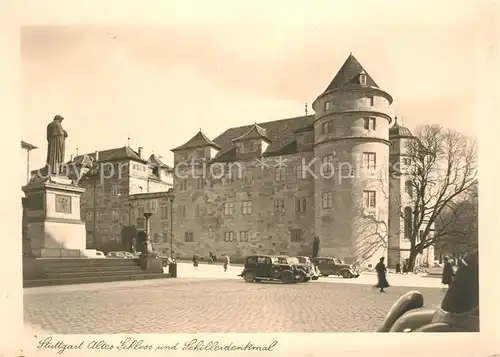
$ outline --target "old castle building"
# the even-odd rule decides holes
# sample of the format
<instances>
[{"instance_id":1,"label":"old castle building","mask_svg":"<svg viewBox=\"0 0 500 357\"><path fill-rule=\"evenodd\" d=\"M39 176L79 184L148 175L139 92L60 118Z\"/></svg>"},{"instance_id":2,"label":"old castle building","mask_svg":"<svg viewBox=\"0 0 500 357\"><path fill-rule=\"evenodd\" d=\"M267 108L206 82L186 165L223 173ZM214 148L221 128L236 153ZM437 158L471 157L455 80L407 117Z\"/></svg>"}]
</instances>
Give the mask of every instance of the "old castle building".
<instances>
[{"instance_id":1,"label":"old castle building","mask_svg":"<svg viewBox=\"0 0 500 357\"><path fill-rule=\"evenodd\" d=\"M388 229L401 224L401 207L390 204L396 195L404 195L404 177L389 180L389 166L395 160L403 160L402 148L409 130L396 123L390 130L392 119L388 111L393 100L390 94L380 88L351 54L328 87L313 103L315 114L228 129L212 141L200 131L186 143L174 149L174 188L175 196L173 218L174 248L179 255L189 256L194 251L204 255L211 251L230 254L234 257L255 253L286 254L310 254L313 236L320 237L320 254L335 256L349 262L357 261L373 265L390 251L391 263L399 262L404 252L404 232Z\"/></svg>"},{"instance_id":2,"label":"old castle building","mask_svg":"<svg viewBox=\"0 0 500 357\"><path fill-rule=\"evenodd\" d=\"M143 156L143 149L134 150L128 146L102 151L75 157L72 162L77 164L86 158L92 158L95 164L92 171L83 176L78 185L86 189L81 200L81 208L82 220L86 223L87 239L87 247L104 250L123 250L121 239L121 232L124 226L134 225L139 229L144 229L143 208L132 204L134 195L158 192L165 192L172 188L173 180L173 172L171 168L163 163L159 157L153 154L147 160Z\"/></svg>"}]
</instances>

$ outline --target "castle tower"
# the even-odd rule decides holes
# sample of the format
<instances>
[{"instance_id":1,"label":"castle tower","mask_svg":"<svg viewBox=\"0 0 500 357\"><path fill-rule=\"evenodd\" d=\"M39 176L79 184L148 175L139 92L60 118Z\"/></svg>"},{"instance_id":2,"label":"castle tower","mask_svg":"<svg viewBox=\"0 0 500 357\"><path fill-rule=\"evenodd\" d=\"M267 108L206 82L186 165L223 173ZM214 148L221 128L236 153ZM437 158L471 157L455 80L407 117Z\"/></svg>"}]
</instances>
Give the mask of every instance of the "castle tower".
<instances>
[{"instance_id":1,"label":"castle tower","mask_svg":"<svg viewBox=\"0 0 500 357\"><path fill-rule=\"evenodd\" d=\"M394 267L398 263L403 264L405 259L410 257L410 242L409 238L414 230L420 231L415 242L418 243L421 232L427 224L425 220L421 227L413 227L413 213L415 189L409 174L408 166L411 165L411 159L407 152L407 146L409 141L415 139L410 130L404 126L400 125L397 118L395 118L395 123L389 130L389 138L391 142L390 157L390 184L389 188L390 200L389 216L388 267ZM430 246L417 256L418 265L425 265L432 264L434 260L434 247ZM433 234L432 230L429 235Z\"/></svg>"},{"instance_id":2,"label":"castle tower","mask_svg":"<svg viewBox=\"0 0 500 357\"><path fill-rule=\"evenodd\" d=\"M315 118L314 122L315 142L314 149L316 178L314 183L315 193L315 233L320 239L320 255L338 257L347 263L358 262L364 265L375 265L379 258L387 254L389 190L388 177L389 152L390 142L388 137L391 120L389 108L393 100L391 96L379 87L352 54L351 54L325 91L314 101Z\"/></svg>"},{"instance_id":3,"label":"castle tower","mask_svg":"<svg viewBox=\"0 0 500 357\"><path fill-rule=\"evenodd\" d=\"M408 141L412 140L413 136L409 129L399 124L397 118L395 118L395 123L389 130L389 138L391 142L390 157L390 180L389 193L391 198L389 212L389 245L387 266L393 268L405 258L409 255L410 242L407 238L411 233L413 223L412 218L412 206L411 202L413 191L413 186L406 173L406 168L411 162L410 158L405 154Z\"/></svg>"}]
</instances>

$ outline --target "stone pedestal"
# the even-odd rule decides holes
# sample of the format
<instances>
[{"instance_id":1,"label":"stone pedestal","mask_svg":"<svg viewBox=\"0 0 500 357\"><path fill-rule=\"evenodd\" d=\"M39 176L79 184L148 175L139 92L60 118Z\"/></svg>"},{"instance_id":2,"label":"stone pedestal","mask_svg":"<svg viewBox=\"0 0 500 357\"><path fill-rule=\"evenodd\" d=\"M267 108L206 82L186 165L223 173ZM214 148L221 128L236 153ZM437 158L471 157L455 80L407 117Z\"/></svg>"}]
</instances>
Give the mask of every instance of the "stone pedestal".
<instances>
[{"instance_id":1,"label":"stone pedestal","mask_svg":"<svg viewBox=\"0 0 500 357\"><path fill-rule=\"evenodd\" d=\"M85 189L74 185L69 178L58 176L53 176L32 182L22 188L26 196L23 203L27 206L25 211L26 237L30 241L31 251L35 257L79 257L92 256L91 252L86 252L86 236L85 223L81 220L80 205L80 198Z\"/></svg>"}]
</instances>

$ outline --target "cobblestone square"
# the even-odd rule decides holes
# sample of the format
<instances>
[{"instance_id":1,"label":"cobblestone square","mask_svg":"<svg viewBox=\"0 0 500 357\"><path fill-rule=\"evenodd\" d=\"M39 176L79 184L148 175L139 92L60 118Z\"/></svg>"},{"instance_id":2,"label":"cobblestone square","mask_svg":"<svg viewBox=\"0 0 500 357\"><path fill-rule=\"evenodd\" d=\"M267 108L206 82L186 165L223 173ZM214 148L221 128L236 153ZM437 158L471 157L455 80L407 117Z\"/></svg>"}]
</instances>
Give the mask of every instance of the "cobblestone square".
<instances>
[{"instance_id":1,"label":"cobblestone square","mask_svg":"<svg viewBox=\"0 0 500 357\"><path fill-rule=\"evenodd\" d=\"M393 286L385 293L379 293L368 284L348 282L343 283L341 278L332 284L326 279L304 284L285 285L277 283L246 283L240 279L186 277L182 278L147 281L122 282L24 289L25 322L50 333L73 334L147 333L246 332L374 332L394 302L407 291L418 290L424 294L426 305L437 306L445 293L436 288Z\"/></svg>"}]
</instances>

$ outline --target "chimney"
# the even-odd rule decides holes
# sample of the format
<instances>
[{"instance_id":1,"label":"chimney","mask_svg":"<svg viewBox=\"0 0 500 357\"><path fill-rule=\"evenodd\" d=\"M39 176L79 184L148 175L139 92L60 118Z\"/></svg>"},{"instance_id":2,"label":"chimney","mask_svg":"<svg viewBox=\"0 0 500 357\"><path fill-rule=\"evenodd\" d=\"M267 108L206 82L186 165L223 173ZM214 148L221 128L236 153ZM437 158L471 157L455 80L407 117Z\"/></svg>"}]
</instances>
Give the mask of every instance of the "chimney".
<instances>
[{"instance_id":1,"label":"chimney","mask_svg":"<svg viewBox=\"0 0 500 357\"><path fill-rule=\"evenodd\" d=\"M97 151L95 151L95 160L96 162L99 161L99 152Z\"/></svg>"},{"instance_id":2,"label":"chimney","mask_svg":"<svg viewBox=\"0 0 500 357\"><path fill-rule=\"evenodd\" d=\"M138 147L138 154L141 159L143 159L143 147Z\"/></svg>"}]
</instances>

